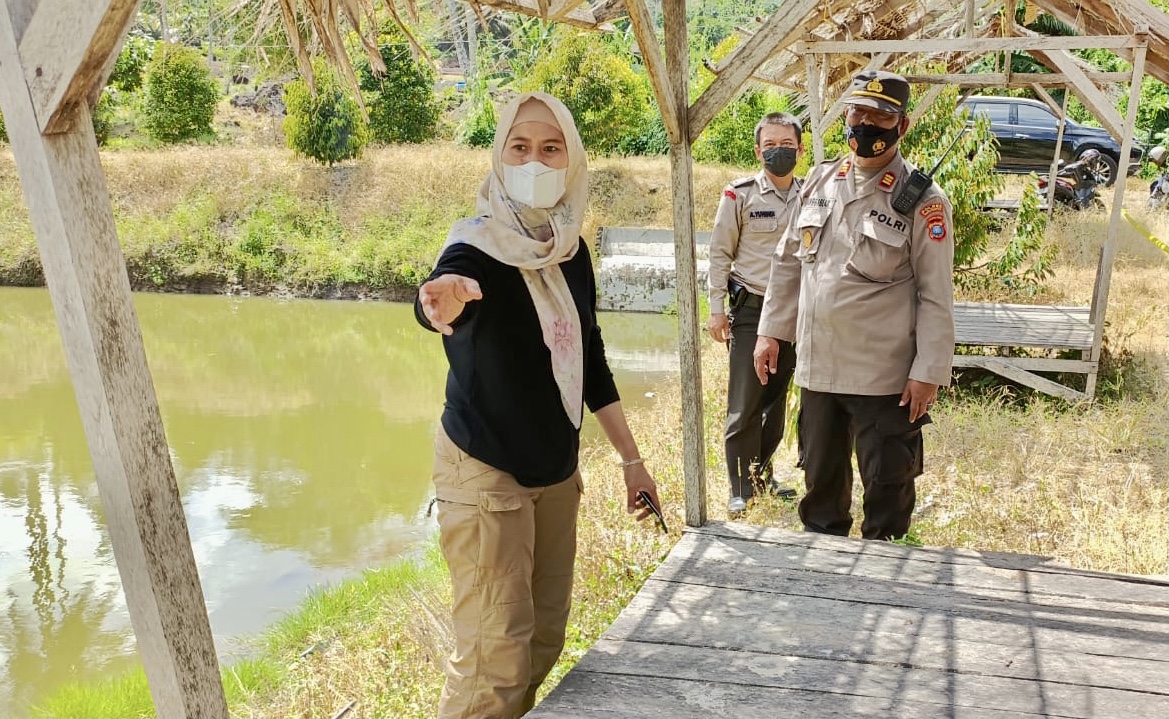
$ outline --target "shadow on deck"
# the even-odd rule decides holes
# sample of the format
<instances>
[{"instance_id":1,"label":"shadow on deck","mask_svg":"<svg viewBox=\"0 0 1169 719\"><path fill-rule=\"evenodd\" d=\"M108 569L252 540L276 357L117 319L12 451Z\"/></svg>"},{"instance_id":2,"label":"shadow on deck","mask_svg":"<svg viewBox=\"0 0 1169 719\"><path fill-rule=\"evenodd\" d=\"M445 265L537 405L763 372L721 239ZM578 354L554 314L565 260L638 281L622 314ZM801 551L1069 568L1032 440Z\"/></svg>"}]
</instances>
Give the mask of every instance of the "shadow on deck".
<instances>
[{"instance_id":1,"label":"shadow on deck","mask_svg":"<svg viewBox=\"0 0 1169 719\"><path fill-rule=\"evenodd\" d=\"M714 523L688 531L602 638L529 716L539 719L590 716L627 717L928 717L1021 719L1040 716L1137 718L1169 716L1169 580L1077 570L1055 564L1042 557L939 548L917 548L728 523Z\"/></svg>"}]
</instances>

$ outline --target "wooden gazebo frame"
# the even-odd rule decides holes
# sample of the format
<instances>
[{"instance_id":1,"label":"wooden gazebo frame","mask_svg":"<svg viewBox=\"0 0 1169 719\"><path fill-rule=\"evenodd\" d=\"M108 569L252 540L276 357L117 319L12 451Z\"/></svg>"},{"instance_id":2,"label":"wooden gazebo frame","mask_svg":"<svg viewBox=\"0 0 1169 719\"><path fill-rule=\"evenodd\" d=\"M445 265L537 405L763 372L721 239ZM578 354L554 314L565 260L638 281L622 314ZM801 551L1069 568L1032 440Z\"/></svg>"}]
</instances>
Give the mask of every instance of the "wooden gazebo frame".
<instances>
[{"instance_id":1,"label":"wooden gazebo frame","mask_svg":"<svg viewBox=\"0 0 1169 719\"><path fill-rule=\"evenodd\" d=\"M4 0L0 17L0 104L19 171L75 390L129 610L158 715L169 717L228 717L213 641L152 379L148 367L92 127L91 111L137 10L138 0ZM1045 11L1092 34L1083 38L972 37L977 21L994 12L998 4L853 0L787 0L715 69L717 78L693 104L688 103L688 55L685 0L663 0L664 44L658 41L645 0L602 0L590 8L580 0L509 0L475 3L476 7L490 6L598 30L615 17L627 16L638 41L670 141L677 271L687 524L698 527L706 522L706 497L695 260L691 145L716 114L753 78L811 93L817 116L851 74L864 65L888 66L905 53L976 53L1015 49L1035 51L1124 143L1123 156L1128 157L1138 92L1131 93L1127 116L1122 121L1066 50L1084 46L1113 48L1133 62L1132 87L1137 88L1148 52L1150 74L1169 84L1169 20L1142 0L1035 0ZM1097 359L1124 183L1118 182L1094 297L1093 358ZM813 58L801 68L799 53Z\"/></svg>"}]
</instances>

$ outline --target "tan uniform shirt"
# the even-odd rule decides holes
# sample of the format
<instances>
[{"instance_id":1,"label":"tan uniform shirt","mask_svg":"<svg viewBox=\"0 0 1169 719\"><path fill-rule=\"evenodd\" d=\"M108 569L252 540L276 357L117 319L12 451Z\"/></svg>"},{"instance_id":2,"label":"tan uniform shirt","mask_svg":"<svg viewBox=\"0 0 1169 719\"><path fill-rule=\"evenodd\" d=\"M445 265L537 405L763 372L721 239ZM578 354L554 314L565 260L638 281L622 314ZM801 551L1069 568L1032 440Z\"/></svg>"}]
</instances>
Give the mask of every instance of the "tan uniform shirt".
<instances>
[{"instance_id":1,"label":"tan uniform shirt","mask_svg":"<svg viewBox=\"0 0 1169 719\"><path fill-rule=\"evenodd\" d=\"M909 216L901 215L891 205L914 167L897 155L886 168L858 188L854 187L850 157L818 165L806 177L798 211L794 212L776 253L757 334L797 343L796 385L815 391L865 395L902 393L907 379L948 386L954 347L953 300L953 226L950 202L936 184L927 190Z\"/></svg>"},{"instance_id":2,"label":"tan uniform shirt","mask_svg":"<svg viewBox=\"0 0 1169 719\"><path fill-rule=\"evenodd\" d=\"M780 190L774 186L763 170L756 175L735 180L724 189L718 208L711 236L708 278L708 294L711 312L715 314L725 313L728 279L732 279L756 295L763 296L766 291L772 260L793 208L797 206L800 181L794 178L790 190Z\"/></svg>"}]
</instances>

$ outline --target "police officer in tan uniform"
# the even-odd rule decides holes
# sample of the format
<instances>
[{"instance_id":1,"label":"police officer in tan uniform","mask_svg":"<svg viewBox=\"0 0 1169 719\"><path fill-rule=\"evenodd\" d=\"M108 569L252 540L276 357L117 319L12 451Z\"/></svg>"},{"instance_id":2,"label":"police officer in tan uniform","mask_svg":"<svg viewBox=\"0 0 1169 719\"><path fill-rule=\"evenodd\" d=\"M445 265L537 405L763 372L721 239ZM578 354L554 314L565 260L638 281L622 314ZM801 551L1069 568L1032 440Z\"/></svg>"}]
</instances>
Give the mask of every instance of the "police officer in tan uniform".
<instances>
[{"instance_id":1,"label":"police officer in tan uniform","mask_svg":"<svg viewBox=\"0 0 1169 719\"><path fill-rule=\"evenodd\" d=\"M818 165L809 173L772 268L755 351L755 368L761 382L776 381L781 341L795 341L797 353L795 381L801 388L800 429L807 491L798 508L805 530L845 536L851 529L852 452L854 447L864 490L862 536L873 539L899 538L907 534L916 498L915 481L924 467L921 427L931 421L928 413L940 386L949 384L954 346L953 301L953 226L950 202L938 186L931 185L903 212L894 209L894 201L907 186L914 167L902 158L897 144L910 125L905 113L911 89L903 77L883 71L865 71L855 77L845 97L847 137L852 152L844 158Z\"/></svg>"},{"instance_id":2,"label":"police officer in tan uniform","mask_svg":"<svg viewBox=\"0 0 1169 719\"><path fill-rule=\"evenodd\" d=\"M763 167L757 174L735 180L724 189L712 230L708 279L710 308L707 330L714 341L729 345L728 410L725 434L725 448L730 488L729 515L741 513L757 488L767 487L774 495L793 496L795 491L781 487L772 477L771 458L784 432L787 388L795 365L795 352L790 342L780 342L778 373L767 386L760 383L755 374L752 359L760 313L775 251L793 208L797 207L800 182L792 175L802 149L801 130L798 119L787 113L772 113L763 117L755 127L755 155Z\"/></svg>"}]
</instances>

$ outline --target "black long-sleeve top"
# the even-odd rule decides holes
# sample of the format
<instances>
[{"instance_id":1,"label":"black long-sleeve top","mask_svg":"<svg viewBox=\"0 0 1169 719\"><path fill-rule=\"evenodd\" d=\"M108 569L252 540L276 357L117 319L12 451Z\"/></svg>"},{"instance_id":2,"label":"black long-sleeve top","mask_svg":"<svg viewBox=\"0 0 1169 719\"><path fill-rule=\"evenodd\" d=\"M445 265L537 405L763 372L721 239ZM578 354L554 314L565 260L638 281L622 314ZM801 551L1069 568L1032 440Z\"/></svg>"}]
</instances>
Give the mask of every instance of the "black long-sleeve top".
<instances>
[{"instance_id":1,"label":"black long-sleeve top","mask_svg":"<svg viewBox=\"0 0 1169 719\"><path fill-rule=\"evenodd\" d=\"M578 465L579 433L567 416L553 375L550 352L544 342L535 306L519 270L496 260L468 244L454 244L444 251L428 280L446 274L460 274L478 281L484 298L468 303L453 325L454 335L442 338L449 365L442 425L454 444L473 457L513 476L526 487L550 486L571 477ZM596 320L596 288L589 250L582 239L576 254L560 265L580 317L584 358L584 401L593 413L620 399L605 357L603 341ZM414 313L420 325L433 331L416 296Z\"/></svg>"}]
</instances>

